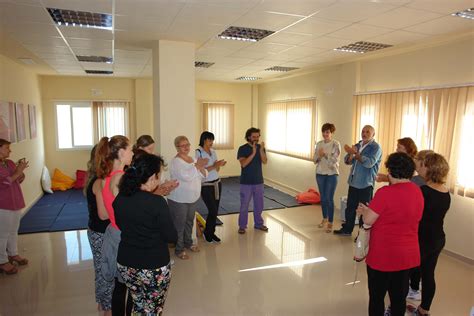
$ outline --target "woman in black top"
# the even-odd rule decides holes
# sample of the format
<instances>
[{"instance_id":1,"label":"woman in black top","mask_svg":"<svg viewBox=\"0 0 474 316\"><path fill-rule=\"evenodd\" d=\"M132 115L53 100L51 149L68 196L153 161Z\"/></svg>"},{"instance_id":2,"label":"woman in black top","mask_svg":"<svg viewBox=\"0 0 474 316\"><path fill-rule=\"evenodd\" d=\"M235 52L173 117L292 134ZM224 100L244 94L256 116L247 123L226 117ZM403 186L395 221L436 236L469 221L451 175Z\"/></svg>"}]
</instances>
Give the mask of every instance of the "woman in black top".
<instances>
[{"instance_id":1,"label":"woman in black top","mask_svg":"<svg viewBox=\"0 0 474 316\"><path fill-rule=\"evenodd\" d=\"M85 192L87 200L89 214L88 231L88 237L92 253L95 272L95 295L99 310L104 312L107 315L111 315L112 293L113 289L113 283L108 282L102 277L101 268L102 252L101 252L105 230L109 224L108 216L102 201L101 186L101 180L97 178L96 174L95 155L96 146L94 146L91 152L91 156L88 165L88 173L89 177Z\"/></svg>"},{"instance_id":2,"label":"woman in black top","mask_svg":"<svg viewBox=\"0 0 474 316\"><path fill-rule=\"evenodd\" d=\"M164 163L161 157L149 154L143 154L135 160L123 176L119 185L119 193L113 203L116 223L121 231L121 240L119 246L117 260L118 269L128 288L134 302L133 312L138 314L155 315L162 313L165 300L171 277L171 269L168 243L177 243L177 233L172 221L167 202L162 196L153 193L159 184L160 172Z\"/></svg>"},{"instance_id":3,"label":"woman in black top","mask_svg":"<svg viewBox=\"0 0 474 316\"><path fill-rule=\"evenodd\" d=\"M422 289L422 300L416 311L417 315L428 315L432 301L435 295L436 285L434 275L438 258L445 244L445 234L443 229L444 217L449 209L451 200L449 192L444 184L449 171L449 165L444 157L435 153L431 153L426 156L423 164L419 169L419 173L426 181L426 185L421 187L424 198L424 209L422 218L419 225L419 238L421 257L421 277L423 286Z\"/></svg>"}]
</instances>

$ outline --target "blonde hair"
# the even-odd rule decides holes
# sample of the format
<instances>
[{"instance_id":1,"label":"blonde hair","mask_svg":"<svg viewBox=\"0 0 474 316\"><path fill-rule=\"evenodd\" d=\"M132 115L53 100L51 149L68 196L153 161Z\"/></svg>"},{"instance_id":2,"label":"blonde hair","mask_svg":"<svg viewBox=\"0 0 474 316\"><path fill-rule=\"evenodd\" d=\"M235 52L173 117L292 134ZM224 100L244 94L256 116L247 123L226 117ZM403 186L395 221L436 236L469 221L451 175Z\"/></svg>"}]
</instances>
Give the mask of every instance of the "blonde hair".
<instances>
[{"instance_id":1,"label":"blonde hair","mask_svg":"<svg viewBox=\"0 0 474 316\"><path fill-rule=\"evenodd\" d=\"M427 155L432 154L435 152L432 150L420 150L415 156L414 158L419 161L423 164L425 159Z\"/></svg>"},{"instance_id":2,"label":"blonde hair","mask_svg":"<svg viewBox=\"0 0 474 316\"><path fill-rule=\"evenodd\" d=\"M445 158L441 155L436 153L431 153L426 156L424 160L424 164L427 169L425 179L434 183L442 184L446 182L446 178L449 172L449 165Z\"/></svg>"},{"instance_id":3,"label":"blonde hair","mask_svg":"<svg viewBox=\"0 0 474 316\"><path fill-rule=\"evenodd\" d=\"M177 136L174 141L174 144L176 148L178 148L180 143L180 142L185 141L189 142L188 138L186 136L180 135L182 136Z\"/></svg>"}]
</instances>

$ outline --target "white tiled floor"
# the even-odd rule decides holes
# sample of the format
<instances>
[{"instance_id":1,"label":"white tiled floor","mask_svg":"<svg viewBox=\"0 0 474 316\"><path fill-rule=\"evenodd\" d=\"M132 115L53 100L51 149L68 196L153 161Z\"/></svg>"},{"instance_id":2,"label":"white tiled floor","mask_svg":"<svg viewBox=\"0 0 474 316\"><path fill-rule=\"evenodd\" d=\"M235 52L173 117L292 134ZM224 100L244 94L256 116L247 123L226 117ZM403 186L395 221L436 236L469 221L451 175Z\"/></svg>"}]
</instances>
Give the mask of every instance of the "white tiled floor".
<instances>
[{"instance_id":1,"label":"white tiled floor","mask_svg":"<svg viewBox=\"0 0 474 316\"><path fill-rule=\"evenodd\" d=\"M237 235L237 215L220 216L225 225L218 227L218 234L223 240L221 245L208 244L199 239L201 253L191 253L191 260L185 261L175 258L172 281L165 307L165 315L367 315L368 296L365 263L355 264L352 260L352 238L330 235L316 227L321 219L319 206L307 206L295 208L263 212L270 231L266 233L249 229L245 235ZM98 315L94 301L93 268L86 231L20 235L20 252L31 260L29 265L20 269L20 273L12 276L0 275L0 316L31 315ZM432 308L432 315L467 315L474 304L474 267L442 254L437 269L437 292ZM295 266L244 272L240 270L304 260L323 256L327 261ZM357 267L359 283L354 286L348 284L354 280Z\"/></svg>"}]
</instances>

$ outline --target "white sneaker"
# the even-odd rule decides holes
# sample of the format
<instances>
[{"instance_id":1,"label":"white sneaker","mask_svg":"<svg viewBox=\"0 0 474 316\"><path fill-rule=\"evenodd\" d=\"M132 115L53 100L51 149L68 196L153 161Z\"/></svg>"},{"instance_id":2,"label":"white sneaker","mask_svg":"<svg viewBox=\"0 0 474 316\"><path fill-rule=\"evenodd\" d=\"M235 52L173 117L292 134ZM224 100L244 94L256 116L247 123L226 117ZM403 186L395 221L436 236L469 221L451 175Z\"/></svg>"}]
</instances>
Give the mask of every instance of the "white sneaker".
<instances>
[{"instance_id":1,"label":"white sneaker","mask_svg":"<svg viewBox=\"0 0 474 316\"><path fill-rule=\"evenodd\" d=\"M420 290L414 290L410 288L408 293L407 298L408 299L419 301L421 301L421 294Z\"/></svg>"}]
</instances>

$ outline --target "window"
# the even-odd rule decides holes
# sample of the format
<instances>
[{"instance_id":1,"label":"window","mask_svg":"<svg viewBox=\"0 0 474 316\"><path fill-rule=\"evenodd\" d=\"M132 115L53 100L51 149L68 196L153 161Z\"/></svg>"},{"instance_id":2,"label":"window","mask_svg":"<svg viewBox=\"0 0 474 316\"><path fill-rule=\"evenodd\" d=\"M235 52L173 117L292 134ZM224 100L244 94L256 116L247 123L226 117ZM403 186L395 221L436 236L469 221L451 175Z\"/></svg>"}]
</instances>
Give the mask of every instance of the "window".
<instances>
[{"instance_id":1,"label":"window","mask_svg":"<svg viewBox=\"0 0 474 316\"><path fill-rule=\"evenodd\" d=\"M316 100L314 99L308 99L284 101L277 101L267 104L266 113L266 133L265 138L268 151L279 153L299 158L308 159L312 159L312 152L314 140L314 133L316 106Z\"/></svg>"},{"instance_id":2,"label":"window","mask_svg":"<svg viewBox=\"0 0 474 316\"><path fill-rule=\"evenodd\" d=\"M72 149L91 148L102 136L124 135L128 135L127 102L56 102L56 123L57 145L57 149Z\"/></svg>"},{"instance_id":3,"label":"window","mask_svg":"<svg viewBox=\"0 0 474 316\"><path fill-rule=\"evenodd\" d=\"M441 154L447 159L450 167L447 183L451 191L463 196L474 198L474 168L471 162L474 151L470 139L474 133L474 86L459 87L370 94L354 96L355 111L353 137L354 142L360 139L360 131L365 124L373 125L376 130L376 138L382 148L385 157L395 150L397 138L410 137L417 143L418 150L429 149Z\"/></svg>"},{"instance_id":4,"label":"window","mask_svg":"<svg viewBox=\"0 0 474 316\"><path fill-rule=\"evenodd\" d=\"M213 147L216 149L234 149L234 122L233 124L234 116L234 105L229 103L219 103L203 103L203 126L204 130L214 133L215 138Z\"/></svg>"}]
</instances>

